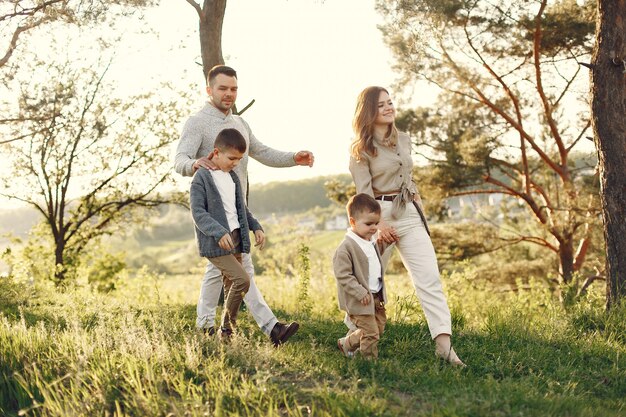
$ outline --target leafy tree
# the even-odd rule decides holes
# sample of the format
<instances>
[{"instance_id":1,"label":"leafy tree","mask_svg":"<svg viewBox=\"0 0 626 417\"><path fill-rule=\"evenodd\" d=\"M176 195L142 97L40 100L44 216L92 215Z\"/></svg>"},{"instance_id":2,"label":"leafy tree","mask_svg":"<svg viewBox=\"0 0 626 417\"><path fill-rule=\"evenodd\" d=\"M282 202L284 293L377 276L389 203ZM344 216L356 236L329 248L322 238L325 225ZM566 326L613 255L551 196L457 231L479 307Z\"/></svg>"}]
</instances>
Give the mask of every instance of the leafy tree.
<instances>
[{"instance_id":1,"label":"leafy tree","mask_svg":"<svg viewBox=\"0 0 626 417\"><path fill-rule=\"evenodd\" d=\"M588 59L592 44L594 9L591 1L579 5L575 0L514 2L473 0L420 0L409 2L399 0L379 1L377 7L387 20L382 29L386 41L392 49L405 82L424 78L444 91L436 109L419 109L404 115L404 124L418 139L418 144L429 146L423 153L434 161L435 168L425 173L432 183L444 188L448 195L500 193L519 200L536 224L536 230L517 231L516 241L536 244L554 253L558 259L561 282L568 283L584 264L591 241L591 228L599 212L595 188L589 186L590 169L574 165L572 155L580 146L592 122L579 98L582 87L580 59Z\"/></svg>"},{"instance_id":2,"label":"leafy tree","mask_svg":"<svg viewBox=\"0 0 626 417\"><path fill-rule=\"evenodd\" d=\"M178 200L176 195L162 195L158 191L168 184L170 173L169 155L172 142L177 139L177 126L180 120L179 109L184 106L185 95L164 86L156 99L152 93L133 96L123 100L116 97L113 88L105 82L108 66L83 67L76 64L34 61L29 72L21 70L13 82L13 90L19 95L13 117L23 121L5 126L4 134L9 138L24 137L25 141L11 141L1 149L4 161L12 167L13 176L3 178L1 195L21 201L33 207L43 216L46 228L53 242L55 263L54 280L62 284L75 270L81 255L90 243L98 240L101 236L121 230L128 222L141 222L141 218L133 217L134 208L151 207Z\"/></svg>"},{"instance_id":3,"label":"leafy tree","mask_svg":"<svg viewBox=\"0 0 626 417\"><path fill-rule=\"evenodd\" d=\"M626 122L624 118L626 111L626 31L624 20L626 13L626 5L625 1L598 0L598 17L596 27L596 42L592 59L591 92L592 123L598 153L601 189L601 198L604 223L604 235L607 256L606 273L608 279L607 292L607 306L610 307L620 302L626 295L626 220L626 204L625 200L626 184Z\"/></svg>"},{"instance_id":4,"label":"leafy tree","mask_svg":"<svg viewBox=\"0 0 626 417\"><path fill-rule=\"evenodd\" d=\"M119 279L118 274L126 268L126 263L124 260L124 254L122 253L114 254L106 253L101 257L97 258L89 270L87 276L88 283L95 291L107 293L115 290Z\"/></svg>"},{"instance_id":5,"label":"leafy tree","mask_svg":"<svg viewBox=\"0 0 626 417\"><path fill-rule=\"evenodd\" d=\"M10 105L6 97L12 97L14 93L9 86L22 70L28 71L31 67L24 64L33 60L32 56L46 49L54 50L56 48L53 44L54 34L66 30L80 28L92 29L105 22L113 37L119 37L119 31L114 30L121 18L138 13L142 8L156 3L156 0L115 0L111 1L97 0L10 0L0 2L0 34L3 39L9 39L6 46L0 43L0 80L3 88L0 92L0 106L2 110L0 114L0 125L24 123L23 118L10 115L4 108ZM52 35L45 38L50 43L48 48L34 47L29 36L45 26ZM99 35L88 48L92 49L102 46L112 47L112 42ZM0 137L0 145L24 139L29 136L21 136L9 137ZM36 45L41 45L41 39ZM60 52L66 55L66 50Z\"/></svg>"},{"instance_id":6,"label":"leafy tree","mask_svg":"<svg viewBox=\"0 0 626 417\"><path fill-rule=\"evenodd\" d=\"M0 45L0 63L0 69L7 64L18 47L19 40L29 31L53 22L63 22L75 25L82 25L102 22L108 15L115 14L120 15L133 13L138 6L146 6L156 3L152 0L116 0L112 1L96 0L85 1L81 0L5 0L0 3L0 32L3 38L9 39L8 45Z\"/></svg>"},{"instance_id":7,"label":"leafy tree","mask_svg":"<svg viewBox=\"0 0 626 417\"><path fill-rule=\"evenodd\" d=\"M345 178L332 178L324 182L324 187L326 191L326 196L328 199L337 203L341 206L345 206L347 203L350 197L356 194L356 188L354 184L350 179L349 183Z\"/></svg>"}]
</instances>

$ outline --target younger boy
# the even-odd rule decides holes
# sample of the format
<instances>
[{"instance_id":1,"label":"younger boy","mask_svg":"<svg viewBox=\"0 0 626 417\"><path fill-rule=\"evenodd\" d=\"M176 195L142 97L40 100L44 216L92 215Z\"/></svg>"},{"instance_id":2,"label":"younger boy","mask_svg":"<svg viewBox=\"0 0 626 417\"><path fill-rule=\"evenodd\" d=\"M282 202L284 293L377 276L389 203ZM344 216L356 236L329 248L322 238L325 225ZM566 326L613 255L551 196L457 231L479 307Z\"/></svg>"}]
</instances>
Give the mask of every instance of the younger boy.
<instances>
[{"instance_id":1,"label":"younger boy","mask_svg":"<svg viewBox=\"0 0 626 417\"><path fill-rule=\"evenodd\" d=\"M221 336L224 341L232 335L240 305L250 286L250 279L242 265L242 253L250 253L250 243L249 230L254 231L256 246L262 249L266 240L261 226L248 210L243 199L240 182L236 174L232 171L243 157L247 146L244 137L235 129L224 129L216 136L212 161L217 165L218 170L198 169L193 178L190 191L190 203L197 241L200 255L206 258L222 272L224 284L224 308L221 324Z\"/></svg>"},{"instance_id":2,"label":"younger boy","mask_svg":"<svg viewBox=\"0 0 626 417\"><path fill-rule=\"evenodd\" d=\"M338 347L345 356L351 356L358 348L365 359L376 359L378 355L378 341L384 330L386 320L385 303L386 299L380 253L385 249L376 242L375 236L381 216L381 208L374 198L366 194L357 194L348 201L347 208L350 226L344 239L337 249L333 258L333 268L337 283L339 307L347 313L351 321L356 327L355 331L337 341Z\"/></svg>"}]
</instances>

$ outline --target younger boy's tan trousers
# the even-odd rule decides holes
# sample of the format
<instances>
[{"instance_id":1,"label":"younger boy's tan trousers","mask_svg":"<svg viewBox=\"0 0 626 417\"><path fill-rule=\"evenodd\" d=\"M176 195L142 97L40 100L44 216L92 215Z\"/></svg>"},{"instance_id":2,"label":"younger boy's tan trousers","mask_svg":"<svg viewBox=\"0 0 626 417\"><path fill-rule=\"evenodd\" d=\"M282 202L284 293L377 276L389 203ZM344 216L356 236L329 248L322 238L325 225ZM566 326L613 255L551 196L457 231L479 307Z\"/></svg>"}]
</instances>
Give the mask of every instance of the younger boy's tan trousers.
<instances>
[{"instance_id":1,"label":"younger boy's tan trousers","mask_svg":"<svg viewBox=\"0 0 626 417\"><path fill-rule=\"evenodd\" d=\"M378 342L384 330L386 322L386 313L385 306L380 293L374 293L372 302L374 302L375 311L375 315L349 315L350 320L358 329L346 337L345 345L348 351L354 351L359 347L362 357L375 360L378 356Z\"/></svg>"}]
</instances>

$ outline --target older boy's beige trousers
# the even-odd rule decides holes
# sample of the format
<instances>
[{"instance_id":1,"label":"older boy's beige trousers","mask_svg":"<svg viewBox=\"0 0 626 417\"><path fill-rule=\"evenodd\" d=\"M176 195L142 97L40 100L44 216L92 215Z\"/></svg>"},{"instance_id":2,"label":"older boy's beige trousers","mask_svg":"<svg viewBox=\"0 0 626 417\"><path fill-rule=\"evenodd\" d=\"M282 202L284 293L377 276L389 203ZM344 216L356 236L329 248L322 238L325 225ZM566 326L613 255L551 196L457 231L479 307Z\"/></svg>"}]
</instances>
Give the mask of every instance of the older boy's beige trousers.
<instances>
[{"instance_id":1,"label":"older boy's beige trousers","mask_svg":"<svg viewBox=\"0 0 626 417\"><path fill-rule=\"evenodd\" d=\"M210 262L220 269L223 277L224 293L224 307L221 328L231 330L235 323L239 309L244 297L250 286L250 278L244 269L242 263L242 253L228 255L219 257L209 258ZM238 245L240 240L239 229L237 229L231 233L234 244Z\"/></svg>"},{"instance_id":2,"label":"older boy's beige trousers","mask_svg":"<svg viewBox=\"0 0 626 417\"><path fill-rule=\"evenodd\" d=\"M358 347L362 356L368 359L376 359L378 356L378 342L384 330L386 322L386 313L384 304L381 297L378 293L374 295L372 302L374 302L375 311L375 315L349 315L350 320L358 329L347 336L345 344L348 351L355 351Z\"/></svg>"}]
</instances>

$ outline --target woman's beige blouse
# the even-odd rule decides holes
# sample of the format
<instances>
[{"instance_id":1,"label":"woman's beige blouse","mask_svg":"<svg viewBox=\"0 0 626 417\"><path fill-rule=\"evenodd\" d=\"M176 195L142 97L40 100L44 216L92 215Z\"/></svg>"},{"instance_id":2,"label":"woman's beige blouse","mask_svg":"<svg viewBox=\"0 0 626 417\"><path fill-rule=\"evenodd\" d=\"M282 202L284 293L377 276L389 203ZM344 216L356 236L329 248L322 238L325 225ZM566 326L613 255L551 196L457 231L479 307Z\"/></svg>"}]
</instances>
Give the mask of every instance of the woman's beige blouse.
<instances>
[{"instance_id":1,"label":"woman's beige blouse","mask_svg":"<svg viewBox=\"0 0 626 417\"><path fill-rule=\"evenodd\" d=\"M398 215L401 207L403 213L406 202L412 201L417 189L412 178L413 162L411 158L411 143L409 135L405 133L399 133L398 142L395 148L383 146L376 138L374 142L377 152L377 156L372 156L364 152L359 162L351 155L349 168L358 193L365 193L375 197L382 195L391 195L400 194L400 198L394 206L400 206L393 210Z\"/></svg>"}]
</instances>

